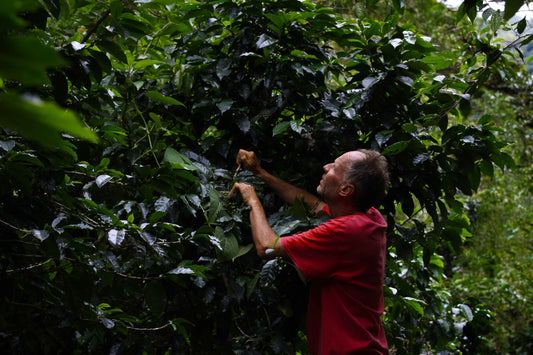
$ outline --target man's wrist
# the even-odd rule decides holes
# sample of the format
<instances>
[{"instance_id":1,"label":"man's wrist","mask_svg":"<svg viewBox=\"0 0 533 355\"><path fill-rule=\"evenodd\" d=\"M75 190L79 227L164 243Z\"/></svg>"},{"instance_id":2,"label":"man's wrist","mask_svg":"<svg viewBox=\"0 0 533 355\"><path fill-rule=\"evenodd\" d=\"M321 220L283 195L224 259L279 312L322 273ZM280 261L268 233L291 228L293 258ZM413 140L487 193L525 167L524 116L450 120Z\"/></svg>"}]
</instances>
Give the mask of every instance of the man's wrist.
<instances>
[{"instance_id":1,"label":"man's wrist","mask_svg":"<svg viewBox=\"0 0 533 355\"><path fill-rule=\"evenodd\" d=\"M261 179L267 174L268 174L262 167L258 167L257 169L253 171L253 174L257 177Z\"/></svg>"},{"instance_id":2,"label":"man's wrist","mask_svg":"<svg viewBox=\"0 0 533 355\"><path fill-rule=\"evenodd\" d=\"M248 202L248 206L252 209L255 209L262 208L262 205L259 199L257 198L255 199L253 199Z\"/></svg>"}]
</instances>

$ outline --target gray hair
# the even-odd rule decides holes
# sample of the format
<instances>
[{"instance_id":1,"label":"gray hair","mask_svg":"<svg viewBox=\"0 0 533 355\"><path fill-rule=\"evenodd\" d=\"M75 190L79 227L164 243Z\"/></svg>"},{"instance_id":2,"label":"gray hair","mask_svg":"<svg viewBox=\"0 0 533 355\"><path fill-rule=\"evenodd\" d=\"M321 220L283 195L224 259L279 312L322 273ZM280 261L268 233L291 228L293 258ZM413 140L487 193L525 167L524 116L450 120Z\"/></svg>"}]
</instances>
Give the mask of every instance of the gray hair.
<instances>
[{"instance_id":1,"label":"gray hair","mask_svg":"<svg viewBox=\"0 0 533 355\"><path fill-rule=\"evenodd\" d=\"M364 157L356 160L349 164L345 172L344 177L345 182L352 184L355 188L355 192L353 196L353 202L356 207L365 211L371 207L377 205L384 197L390 183L388 169L388 163L386 158L378 152L373 150L359 149L358 152L363 153Z\"/></svg>"}]
</instances>

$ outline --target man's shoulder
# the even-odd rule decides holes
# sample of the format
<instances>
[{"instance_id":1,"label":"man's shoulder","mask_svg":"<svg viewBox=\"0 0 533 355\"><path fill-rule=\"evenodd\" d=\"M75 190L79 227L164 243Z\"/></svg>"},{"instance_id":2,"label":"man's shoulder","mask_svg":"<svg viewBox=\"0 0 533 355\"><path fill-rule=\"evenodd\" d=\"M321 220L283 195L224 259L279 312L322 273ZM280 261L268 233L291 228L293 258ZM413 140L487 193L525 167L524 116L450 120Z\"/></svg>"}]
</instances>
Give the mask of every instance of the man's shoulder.
<instances>
[{"instance_id":1,"label":"man's shoulder","mask_svg":"<svg viewBox=\"0 0 533 355\"><path fill-rule=\"evenodd\" d=\"M374 229L376 228L381 229L387 229L387 224L384 218L380 212L373 207L365 212L354 214L336 217L329 220L324 223L324 227L335 230L342 230L365 229L369 228Z\"/></svg>"},{"instance_id":2,"label":"man's shoulder","mask_svg":"<svg viewBox=\"0 0 533 355\"><path fill-rule=\"evenodd\" d=\"M387 225L385 220L383 216L379 210L374 207L371 207L365 214L365 216L375 223L379 225L383 225L386 227Z\"/></svg>"}]
</instances>

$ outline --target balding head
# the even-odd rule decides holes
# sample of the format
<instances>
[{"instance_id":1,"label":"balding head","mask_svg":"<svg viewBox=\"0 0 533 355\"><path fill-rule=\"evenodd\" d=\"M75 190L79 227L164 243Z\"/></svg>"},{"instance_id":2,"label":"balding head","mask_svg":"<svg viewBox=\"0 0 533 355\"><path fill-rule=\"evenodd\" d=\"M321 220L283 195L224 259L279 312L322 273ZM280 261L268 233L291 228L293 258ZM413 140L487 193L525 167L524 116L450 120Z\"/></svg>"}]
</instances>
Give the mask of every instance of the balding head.
<instances>
[{"instance_id":1,"label":"balding head","mask_svg":"<svg viewBox=\"0 0 533 355\"><path fill-rule=\"evenodd\" d=\"M389 176L387 166L388 166L386 158L376 151L363 149L361 150L353 151L343 154L346 158L346 168L344 174L344 182L351 184L355 187L355 191L353 195L353 204L360 209L365 211L371 207L376 205L382 200L389 185Z\"/></svg>"}]
</instances>

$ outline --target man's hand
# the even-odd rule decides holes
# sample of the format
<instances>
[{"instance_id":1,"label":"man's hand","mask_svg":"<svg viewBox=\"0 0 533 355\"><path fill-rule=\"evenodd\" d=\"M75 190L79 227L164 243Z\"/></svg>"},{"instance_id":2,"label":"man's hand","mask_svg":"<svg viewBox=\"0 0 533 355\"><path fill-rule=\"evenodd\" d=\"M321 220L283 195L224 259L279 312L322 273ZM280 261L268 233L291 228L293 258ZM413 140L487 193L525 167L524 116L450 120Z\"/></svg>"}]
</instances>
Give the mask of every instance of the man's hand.
<instances>
[{"instance_id":1,"label":"man's hand","mask_svg":"<svg viewBox=\"0 0 533 355\"><path fill-rule=\"evenodd\" d=\"M231 191L230 191L228 196L231 197L235 191L239 191L243 199L244 203L251 207L252 207L253 204L260 203L260 201L255 191L254 187L245 183L235 183Z\"/></svg>"},{"instance_id":2,"label":"man's hand","mask_svg":"<svg viewBox=\"0 0 533 355\"><path fill-rule=\"evenodd\" d=\"M248 151L241 149L240 149L237 156L236 160L237 164L241 165L246 169L250 171L255 175L260 172L261 168L261 166L255 154L256 153L252 151Z\"/></svg>"},{"instance_id":3,"label":"man's hand","mask_svg":"<svg viewBox=\"0 0 533 355\"><path fill-rule=\"evenodd\" d=\"M253 186L243 183L235 183L228 196L232 196L235 191L239 191L242 196L244 202L251 207L250 214L250 219L253 239L259 256L264 259L278 257L288 257L281 242L277 243L278 239L277 234L273 231L268 222L263 208Z\"/></svg>"}]
</instances>

